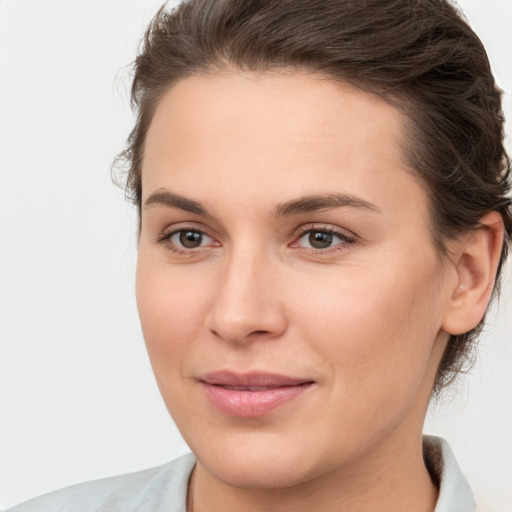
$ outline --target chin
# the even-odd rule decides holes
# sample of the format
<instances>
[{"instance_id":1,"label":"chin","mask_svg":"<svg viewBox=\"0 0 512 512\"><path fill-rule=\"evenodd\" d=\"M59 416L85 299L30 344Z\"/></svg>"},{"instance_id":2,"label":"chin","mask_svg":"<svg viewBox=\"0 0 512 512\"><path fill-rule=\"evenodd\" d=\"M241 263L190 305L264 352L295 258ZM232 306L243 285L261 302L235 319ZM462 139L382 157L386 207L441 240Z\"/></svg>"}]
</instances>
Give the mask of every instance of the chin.
<instances>
[{"instance_id":1,"label":"chin","mask_svg":"<svg viewBox=\"0 0 512 512\"><path fill-rule=\"evenodd\" d=\"M273 457L260 457L258 461L250 459L242 461L228 458L223 462L216 460L209 464L209 460L202 464L206 470L218 480L232 487L243 489L280 489L293 487L312 479L304 467L292 464L284 460L277 460Z\"/></svg>"},{"instance_id":2,"label":"chin","mask_svg":"<svg viewBox=\"0 0 512 512\"><path fill-rule=\"evenodd\" d=\"M279 489L292 487L305 482L314 478L322 473L321 468L315 467L314 459L311 455L316 452L308 450L304 443L301 450L297 450L297 444L289 439L283 438L277 439L278 435L265 433L240 436L234 436L226 442L217 444L215 448L198 446L191 447L201 466L218 480L232 487L248 489Z\"/></svg>"}]
</instances>

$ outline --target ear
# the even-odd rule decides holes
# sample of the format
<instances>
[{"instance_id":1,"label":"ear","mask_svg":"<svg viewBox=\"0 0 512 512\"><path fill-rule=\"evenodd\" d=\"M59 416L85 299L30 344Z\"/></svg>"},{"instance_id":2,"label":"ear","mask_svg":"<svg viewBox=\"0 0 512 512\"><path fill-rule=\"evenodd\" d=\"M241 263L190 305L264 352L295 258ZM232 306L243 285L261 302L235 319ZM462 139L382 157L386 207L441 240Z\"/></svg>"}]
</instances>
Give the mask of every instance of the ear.
<instances>
[{"instance_id":1,"label":"ear","mask_svg":"<svg viewBox=\"0 0 512 512\"><path fill-rule=\"evenodd\" d=\"M480 222L479 226L459 239L456 243L455 257L453 261L456 274L456 279L443 322L443 330L453 335L463 334L471 330L479 324L485 314L494 286L498 266L504 241L504 224L501 215L497 212L490 212Z\"/></svg>"}]
</instances>

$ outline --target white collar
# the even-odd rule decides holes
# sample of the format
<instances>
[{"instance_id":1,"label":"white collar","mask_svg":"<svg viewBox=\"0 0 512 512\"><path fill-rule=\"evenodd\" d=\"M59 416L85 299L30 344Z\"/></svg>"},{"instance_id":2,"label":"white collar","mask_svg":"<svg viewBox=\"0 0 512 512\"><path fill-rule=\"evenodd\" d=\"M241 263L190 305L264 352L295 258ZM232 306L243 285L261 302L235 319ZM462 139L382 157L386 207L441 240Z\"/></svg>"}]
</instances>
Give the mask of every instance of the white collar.
<instances>
[{"instance_id":1,"label":"white collar","mask_svg":"<svg viewBox=\"0 0 512 512\"><path fill-rule=\"evenodd\" d=\"M476 505L472 491L465 477L461 471L456 461L454 454L446 441L442 438L431 436L423 436L423 446L425 462L434 480L437 480L439 484L439 494L437 504L434 512L476 512Z\"/></svg>"}]
</instances>

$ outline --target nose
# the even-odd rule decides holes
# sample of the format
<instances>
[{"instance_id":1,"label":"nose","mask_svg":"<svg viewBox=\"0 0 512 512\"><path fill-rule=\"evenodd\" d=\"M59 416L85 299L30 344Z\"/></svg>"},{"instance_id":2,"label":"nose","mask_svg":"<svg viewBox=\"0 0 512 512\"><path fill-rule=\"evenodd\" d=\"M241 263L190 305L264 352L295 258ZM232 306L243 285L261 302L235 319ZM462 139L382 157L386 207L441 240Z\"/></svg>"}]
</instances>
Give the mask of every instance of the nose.
<instances>
[{"instance_id":1,"label":"nose","mask_svg":"<svg viewBox=\"0 0 512 512\"><path fill-rule=\"evenodd\" d=\"M219 276L219 286L207 319L207 327L216 337L233 344L245 344L258 339L276 339L286 331L287 325L287 317L278 283L276 265L272 265L267 258L257 256L254 252L249 251L234 254L223 262L223 269Z\"/></svg>"}]
</instances>

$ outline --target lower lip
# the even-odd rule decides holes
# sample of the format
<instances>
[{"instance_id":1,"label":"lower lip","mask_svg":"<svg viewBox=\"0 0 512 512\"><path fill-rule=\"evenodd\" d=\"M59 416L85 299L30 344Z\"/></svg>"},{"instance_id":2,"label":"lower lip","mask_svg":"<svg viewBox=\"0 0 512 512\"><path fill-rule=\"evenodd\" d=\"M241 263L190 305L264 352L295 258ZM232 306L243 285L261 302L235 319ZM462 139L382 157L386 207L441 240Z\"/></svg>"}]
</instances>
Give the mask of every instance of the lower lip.
<instances>
[{"instance_id":1,"label":"lower lip","mask_svg":"<svg viewBox=\"0 0 512 512\"><path fill-rule=\"evenodd\" d=\"M249 391L231 390L221 386L209 384L202 382L202 386L212 404L222 412L229 415L241 417L256 417L265 415L271 412L303 394L306 391L312 387L312 382L305 383L300 385L284 386L276 388L257 391Z\"/></svg>"}]
</instances>

